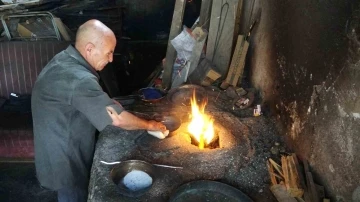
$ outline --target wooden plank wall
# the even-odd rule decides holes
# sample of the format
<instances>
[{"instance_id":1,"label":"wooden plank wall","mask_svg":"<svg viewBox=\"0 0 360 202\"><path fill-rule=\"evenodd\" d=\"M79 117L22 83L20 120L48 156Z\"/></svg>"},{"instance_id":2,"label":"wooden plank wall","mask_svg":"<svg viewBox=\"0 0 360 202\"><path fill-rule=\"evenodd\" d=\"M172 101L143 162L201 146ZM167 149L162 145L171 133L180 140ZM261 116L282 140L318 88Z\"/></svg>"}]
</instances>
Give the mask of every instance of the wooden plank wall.
<instances>
[{"instance_id":1,"label":"wooden plank wall","mask_svg":"<svg viewBox=\"0 0 360 202\"><path fill-rule=\"evenodd\" d=\"M28 42L15 41L11 42L0 42L0 97L8 98L11 93L30 94L35 81L37 76L45 65L51 60L54 55L63 50L69 45L69 42L59 41L48 41Z\"/></svg>"},{"instance_id":2,"label":"wooden plank wall","mask_svg":"<svg viewBox=\"0 0 360 202\"><path fill-rule=\"evenodd\" d=\"M206 54L206 58L214 63L216 67L216 71L220 73L224 77L228 70L230 61L234 37L234 32L235 24L238 8L239 0L217 0L213 2L210 23L209 33Z\"/></svg>"}]
</instances>

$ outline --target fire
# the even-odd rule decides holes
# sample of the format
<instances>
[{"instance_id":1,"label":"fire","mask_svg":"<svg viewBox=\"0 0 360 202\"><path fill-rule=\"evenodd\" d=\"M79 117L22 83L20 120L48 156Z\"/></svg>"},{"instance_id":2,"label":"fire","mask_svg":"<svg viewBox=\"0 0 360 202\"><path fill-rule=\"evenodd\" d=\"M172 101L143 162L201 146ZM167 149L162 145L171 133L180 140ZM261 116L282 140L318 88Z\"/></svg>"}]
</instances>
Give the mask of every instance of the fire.
<instances>
[{"instance_id":1,"label":"fire","mask_svg":"<svg viewBox=\"0 0 360 202\"><path fill-rule=\"evenodd\" d=\"M211 142L214 137L214 128L213 123L214 121L211 116L208 115L204 113L205 107L207 103L203 102L200 107L197 104L195 94L195 90L192 97L191 102L192 113L190 117L191 119L190 123L188 126L188 130L193 137L198 141L200 150L201 149L203 149L205 145L211 143Z\"/></svg>"}]
</instances>

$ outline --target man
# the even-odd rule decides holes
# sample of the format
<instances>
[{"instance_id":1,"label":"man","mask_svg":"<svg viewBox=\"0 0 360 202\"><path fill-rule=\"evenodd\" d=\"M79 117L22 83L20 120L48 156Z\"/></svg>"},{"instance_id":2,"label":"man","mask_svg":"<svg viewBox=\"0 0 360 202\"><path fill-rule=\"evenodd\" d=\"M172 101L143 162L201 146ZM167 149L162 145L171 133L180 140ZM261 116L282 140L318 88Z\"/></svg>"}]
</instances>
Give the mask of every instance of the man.
<instances>
[{"instance_id":1,"label":"man","mask_svg":"<svg viewBox=\"0 0 360 202\"><path fill-rule=\"evenodd\" d=\"M108 62L112 62L116 41L115 35L111 30L98 20L90 20L79 27L76 36L75 49L72 45L58 54L46 65L39 75L33 89L32 96L32 107L34 131L35 155L35 161L37 177L43 187L58 191L58 201L86 201L89 176L94 150L96 128L100 132L108 125L113 125L127 130L142 129L158 131L165 131L166 127L161 123L154 121L147 121L139 118L123 110L123 108L104 93L99 84L99 77L96 71L102 70Z\"/></svg>"}]
</instances>

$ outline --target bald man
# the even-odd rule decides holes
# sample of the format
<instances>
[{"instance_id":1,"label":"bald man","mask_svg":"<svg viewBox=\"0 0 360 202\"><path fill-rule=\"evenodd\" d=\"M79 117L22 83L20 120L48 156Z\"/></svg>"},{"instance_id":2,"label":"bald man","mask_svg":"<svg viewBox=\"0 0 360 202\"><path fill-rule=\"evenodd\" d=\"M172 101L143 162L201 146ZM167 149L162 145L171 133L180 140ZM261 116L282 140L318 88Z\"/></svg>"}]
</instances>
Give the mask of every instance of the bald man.
<instances>
[{"instance_id":1,"label":"bald man","mask_svg":"<svg viewBox=\"0 0 360 202\"><path fill-rule=\"evenodd\" d=\"M108 124L128 130L142 129L160 131L165 131L166 127L161 123L154 121L147 121L139 118L127 112L104 92L99 84L99 76L97 72L102 70L106 64L113 61L113 54L116 44L116 38L113 32L98 20L90 20L79 27L76 36L75 48L71 45L65 50L56 55L44 68L39 75L33 89L32 96L32 111L34 131L35 155L35 162L37 178L43 187L58 191L58 201L74 201L78 202L87 200L87 194L90 170L94 151L96 129L101 132Z\"/></svg>"}]
</instances>

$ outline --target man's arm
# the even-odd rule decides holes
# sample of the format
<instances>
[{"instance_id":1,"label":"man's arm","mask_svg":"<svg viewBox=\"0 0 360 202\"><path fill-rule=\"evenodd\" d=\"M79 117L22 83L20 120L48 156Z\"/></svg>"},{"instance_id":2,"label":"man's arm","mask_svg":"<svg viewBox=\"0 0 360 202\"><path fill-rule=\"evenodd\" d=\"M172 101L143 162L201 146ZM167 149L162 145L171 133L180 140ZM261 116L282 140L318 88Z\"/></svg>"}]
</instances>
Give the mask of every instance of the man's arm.
<instances>
[{"instance_id":1,"label":"man's arm","mask_svg":"<svg viewBox=\"0 0 360 202\"><path fill-rule=\"evenodd\" d=\"M166 127L162 123L154 121L149 121L141 119L124 110L120 104L109 98L109 97L101 88L94 76L81 79L77 84L74 91L71 104L88 118L91 123L101 132L106 126L111 124L115 126L120 127L127 130L132 130L141 129L157 131L165 131Z\"/></svg>"},{"instance_id":2,"label":"man's arm","mask_svg":"<svg viewBox=\"0 0 360 202\"><path fill-rule=\"evenodd\" d=\"M112 125L128 130L132 130L143 129L153 131L160 131L165 132L166 130L166 126L160 122L152 121L153 120L148 121L140 118L126 111L122 111L119 115L112 107L106 107L107 111L111 118L113 120Z\"/></svg>"}]
</instances>

